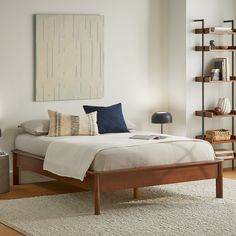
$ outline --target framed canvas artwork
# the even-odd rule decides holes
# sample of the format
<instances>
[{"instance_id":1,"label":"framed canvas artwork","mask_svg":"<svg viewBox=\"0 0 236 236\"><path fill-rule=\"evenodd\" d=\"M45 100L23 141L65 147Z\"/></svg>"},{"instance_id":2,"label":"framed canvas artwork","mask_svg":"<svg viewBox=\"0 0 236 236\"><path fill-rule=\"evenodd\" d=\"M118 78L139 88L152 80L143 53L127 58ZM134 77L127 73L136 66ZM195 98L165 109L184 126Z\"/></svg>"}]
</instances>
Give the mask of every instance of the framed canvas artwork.
<instances>
[{"instance_id":1,"label":"framed canvas artwork","mask_svg":"<svg viewBox=\"0 0 236 236\"><path fill-rule=\"evenodd\" d=\"M35 50L35 101L56 101L65 100L102 98L104 91L104 17L99 15L75 15L37 14L35 22L35 41L36 45Z\"/></svg>"}]
</instances>

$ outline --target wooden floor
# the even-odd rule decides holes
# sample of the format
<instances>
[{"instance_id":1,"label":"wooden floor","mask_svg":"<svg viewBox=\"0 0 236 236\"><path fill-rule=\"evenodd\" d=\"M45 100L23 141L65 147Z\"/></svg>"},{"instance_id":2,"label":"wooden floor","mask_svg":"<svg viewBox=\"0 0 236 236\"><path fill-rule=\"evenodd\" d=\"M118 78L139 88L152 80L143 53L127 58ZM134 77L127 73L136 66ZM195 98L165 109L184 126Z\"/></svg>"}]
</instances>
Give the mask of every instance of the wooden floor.
<instances>
[{"instance_id":1,"label":"wooden floor","mask_svg":"<svg viewBox=\"0 0 236 236\"><path fill-rule=\"evenodd\" d=\"M0 200L21 198L37 196L48 195L52 195L59 194L76 192L81 191L79 188L74 185L70 184L71 185L67 184L56 181L52 181L48 182L40 183L21 185L11 187L10 193L0 194ZM0 223L0 236L22 236L22 234ZM226 178L235 179L236 181L236 170L232 171L233 170L225 170L224 173L224 177Z\"/></svg>"}]
</instances>

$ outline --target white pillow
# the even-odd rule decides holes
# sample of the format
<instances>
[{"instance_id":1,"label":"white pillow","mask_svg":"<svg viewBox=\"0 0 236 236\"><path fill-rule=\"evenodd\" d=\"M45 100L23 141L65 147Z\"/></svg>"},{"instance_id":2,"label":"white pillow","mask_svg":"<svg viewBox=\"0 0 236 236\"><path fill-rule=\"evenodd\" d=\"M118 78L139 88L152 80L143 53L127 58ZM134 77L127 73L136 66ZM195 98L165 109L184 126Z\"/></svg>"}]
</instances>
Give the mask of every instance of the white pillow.
<instances>
[{"instance_id":1,"label":"white pillow","mask_svg":"<svg viewBox=\"0 0 236 236\"><path fill-rule=\"evenodd\" d=\"M38 135L43 135L48 134L49 130L49 120L28 120L30 121L23 122L20 126L24 131L30 134L40 136Z\"/></svg>"}]
</instances>

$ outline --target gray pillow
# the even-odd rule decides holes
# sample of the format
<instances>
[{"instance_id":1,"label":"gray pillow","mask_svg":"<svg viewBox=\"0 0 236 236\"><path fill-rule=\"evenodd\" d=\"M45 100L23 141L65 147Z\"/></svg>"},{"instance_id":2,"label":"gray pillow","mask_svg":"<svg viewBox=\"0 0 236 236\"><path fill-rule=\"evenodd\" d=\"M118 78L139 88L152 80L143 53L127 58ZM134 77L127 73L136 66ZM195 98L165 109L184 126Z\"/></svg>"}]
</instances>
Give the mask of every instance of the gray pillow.
<instances>
[{"instance_id":1,"label":"gray pillow","mask_svg":"<svg viewBox=\"0 0 236 236\"><path fill-rule=\"evenodd\" d=\"M43 135L48 134L49 130L49 120L28 120L30 121L23 122L20 126L24 131L30 134L35 135Z\"/></svg>"}]
</instances>

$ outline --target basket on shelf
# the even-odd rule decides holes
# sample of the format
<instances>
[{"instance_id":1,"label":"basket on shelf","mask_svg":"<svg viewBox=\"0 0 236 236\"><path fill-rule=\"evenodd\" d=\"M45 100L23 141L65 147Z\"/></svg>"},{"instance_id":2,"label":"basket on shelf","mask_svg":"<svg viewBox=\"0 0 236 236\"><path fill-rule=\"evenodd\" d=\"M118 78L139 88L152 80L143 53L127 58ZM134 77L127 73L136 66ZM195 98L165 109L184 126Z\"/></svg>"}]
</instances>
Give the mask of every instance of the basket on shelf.
<instances>
[{"instance_id":1,"label":"basket on shelf","mask_svg":"<svg viewBox=\"0 0 236 236\"><path fill-rule=\"evenodd\" d=\"M229 130L223 129L218 129L216 130L210 130L206 131L206 139L213 141L217 141L230 140L231 137L230 132Z\"/></svg>"}]
</instances>

